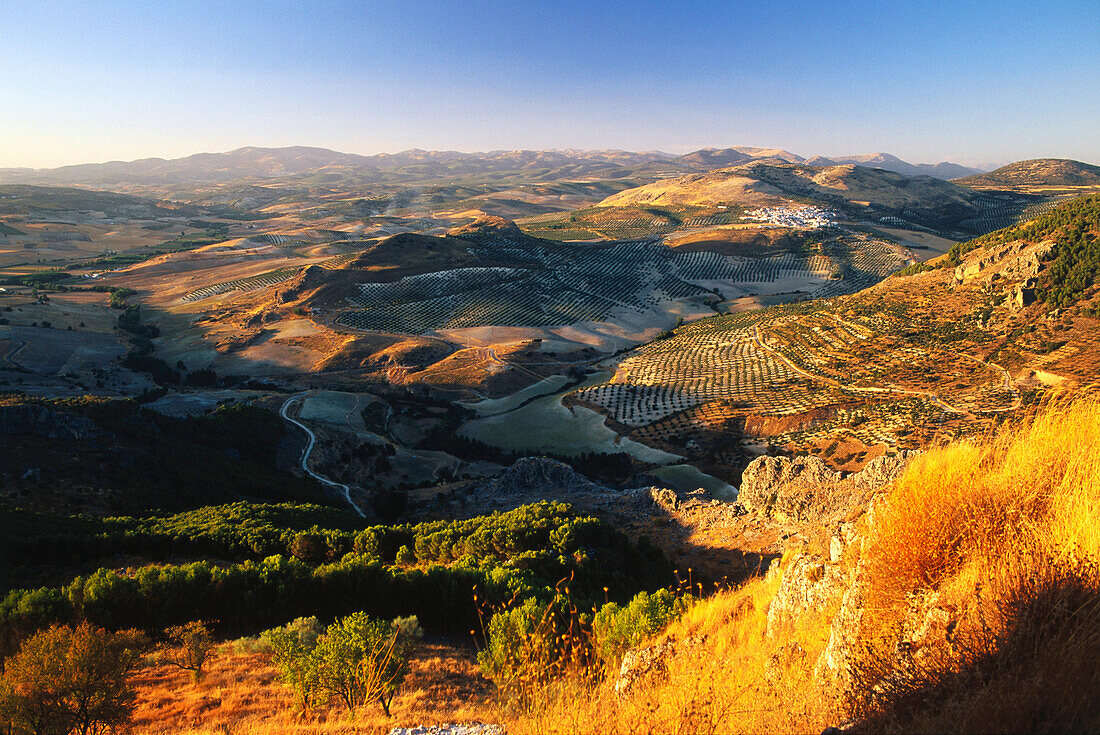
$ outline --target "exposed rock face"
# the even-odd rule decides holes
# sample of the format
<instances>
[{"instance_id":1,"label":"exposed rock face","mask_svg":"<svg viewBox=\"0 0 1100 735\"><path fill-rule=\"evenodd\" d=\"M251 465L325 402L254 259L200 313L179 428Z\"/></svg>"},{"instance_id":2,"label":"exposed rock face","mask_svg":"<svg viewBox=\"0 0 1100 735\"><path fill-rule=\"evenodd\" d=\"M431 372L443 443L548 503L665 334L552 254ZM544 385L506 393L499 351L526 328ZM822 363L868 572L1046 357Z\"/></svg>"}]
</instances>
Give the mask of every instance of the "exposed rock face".
<instances>
[{"instance_id":1,"label":"exposed rock face","mask_svg":"<svg viewBox=\"0 0 1100 735\"><path fill-rule=\"evenodd\" d=\"M706 636L694 636L681 641L667 640L654 645L629 650L624 654L615 684L616 694L627 693L636 683L645 678L653 676L663 676L667 671L667 663L672 656L706 642Z\"/></svg>"},{"instance_id":2,"label":"exposed rock face","mask_svg":"<svg viewBox=\"0 0 1100 735\"><path fill-rule=\"evenodd\" d=\"M981 250L969 256L965 262L957 267L954 272L956 283L960 284L977 279L989 282L998 277L1016 280L1024 280L1036 277L1042 268L1042 263L1056 244L1052 240L1030 245L1020 241L1016 241L999 247L991 251Z\"/></svg>"},{"instance_id":3,"label":"exposed rock face","mask_svg":"<svg viewBox=\"0 0 1100 735\"><path fill-rule=\"evenodd\" d=\"M530 492L534 489L547 493L575 493L610 492L608 489L590 481L576 472L567 464L546 458L538 457L520 459L485 486L485 491L491 494L511 495Z\"/></svg>"},{"instance_id":4,"label":"exposed rock face","mask_svg":"<svg viewBox=\"0 0 1100 735\"><path fill-rule=\"evenodd\" d=\"M804 509L814 504L815 500L843 478L841 474L828 468L820 458L812 456L790 458L784 457L759 457L749 464L743 473L738 499L747 509L782 520L798 520L804 513Z\"/></svg>"},{"instance_id":5,"label":"exposed rock face","mask_svg":"<svg viewBox=\"0 0 1100 735\"><path fill-rule=\"evenodd\" d=\"M794 560L784 572L779 588L768 609L766 635L773 636L786 624L790 623L807 612L820 611L832 604L844 593L848 580L844 568L840 565L825 562L812 556L806 555Z\"/></svg>"},{"instance_id":6,"label":"exposed rock face","mask_svg":"<svg viewBox=\"0 0 1100 735\"><path fill-rule=\"evenodd\" d=\"M835 520L857 506L866 504L871 494L895 480L919 452L905 450L894 456L881 457L871 461L860 472L845 476L828 468L819 457L758 457L744 471L738 500L748 510L781 522L794 523L824 523Z\"/></svg>"},{"instance_id":7,"label":"exposed rock face","mask_svg":"<svg viewBox=\"0 0 1100 735\"><path fill-rule=\"evenodd\" d=\"M917 450L903 450L896 455L880 457L868 462L860 472L850 475L847 479L857 489L864 492L873 492L892 484L904 471L913 460L923 452Z\"/></svg>"},{"instance_id":8,"label":"exposed rock face","mask_svg":"<svg viewBox=\"0 0 1100 735\"><path fill-rule=\"evenodd\" d=\"M468 723L466 724L420 725L406 727L395 727L390 730L388 735L505 735L502 727L496 724L476 723Z\"/></svg>"},{"instance_id":9,"label":"exposed rock face","mask_svg":"<svg viewBox=\"0 0 1100 735\"><path fill-rule=\"evenodd\" d=\"M20 404L20 405L0 407L0 434L30 434L49 439L79 440L94 437L99 431L92 420L85 417L51 410L44 406L32 404Z\"/></svg>"}]
</instances>

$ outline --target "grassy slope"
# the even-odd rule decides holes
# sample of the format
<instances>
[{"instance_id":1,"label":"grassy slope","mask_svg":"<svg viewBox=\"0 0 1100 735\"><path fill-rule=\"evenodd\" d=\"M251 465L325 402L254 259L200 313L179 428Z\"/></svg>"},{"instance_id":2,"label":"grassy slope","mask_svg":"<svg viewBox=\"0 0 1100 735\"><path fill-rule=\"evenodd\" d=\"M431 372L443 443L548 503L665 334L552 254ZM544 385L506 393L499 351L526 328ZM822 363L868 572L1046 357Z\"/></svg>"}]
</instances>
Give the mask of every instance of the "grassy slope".
<instances>
[{"instance_id":1,"label":"grassy slope","mask_svg":"<svg viewBox=\"0 0 1100 735\"><path fill-rule=\"evenodd\" d=\"M666 676L645 680L625 695L615 695L608 682L592 688L568 681L537 693L525 709L497 709L486 700L472 669L448 663L408 682L398 718L384 723L367 714L359 725L384 731L389 726L472 719L503 722L509 733L598 732L816 732L856 716L855 732L1094 731L1100 726L1100 673L1093 664L1100 653L1100 531L1100 403L1093 398L1052 404L1026 425L1005 429L981 442L956 444L929 451L887 492L871 530L863 518L863 553L848 553L836 563L852 569L862 562L868 592L861 633L868 648L855 658L855 682L844 689L815 674L815 665L828 640L836 603L808 613L766 636L768 608L784 575L796 568L794 554L784 559L780 572L700 602L661 635L666 639L706 638L669 659ZM211 723L230 720L250 733L346 731L321 710L292 728L286 698L273 689L263 658L223 647L216 670L250 671L238 677L214 674L220 703L211 712ZM952 618L950 644L930 647L920 665L908 668L893 665L901 627L913 599L933 594ZM153 668L142 673L138 732L162 732L206 695ZM205 725L192 732L216 732Z\"/></svg>"},{"instance_id":2,"label":"grassy slope","mask_svg":"<svg viewBox=\"0 0 1100 735\"><path fill-rule=\"evenodd\" d=\"M953 445L928 452L892 489L865 547L868 593L862 632L868 648L856 658L855 682L844 689L814 675L814 667L828 640L833 608L805 615L770 639L764 635L768 607L780 578L768 577L699 604L664 634L676 640L706 634L705 643L671 659L667 678L649 682L621 698L604 686L591 691L567 686L509 724L510 733L593 731L626 733L640 728L671 732L816 732L856 715L860 732L1095 731L1100 725L1100 673L1093 664L1100 651L1100 531L1100 402L1085 400L1048 409L1030 425L1000 433L981 443ZM953 617L949 644L934 648L913 668L898 667L894 654L911 599L935 593Z\"/></svg>"}]
</instances>

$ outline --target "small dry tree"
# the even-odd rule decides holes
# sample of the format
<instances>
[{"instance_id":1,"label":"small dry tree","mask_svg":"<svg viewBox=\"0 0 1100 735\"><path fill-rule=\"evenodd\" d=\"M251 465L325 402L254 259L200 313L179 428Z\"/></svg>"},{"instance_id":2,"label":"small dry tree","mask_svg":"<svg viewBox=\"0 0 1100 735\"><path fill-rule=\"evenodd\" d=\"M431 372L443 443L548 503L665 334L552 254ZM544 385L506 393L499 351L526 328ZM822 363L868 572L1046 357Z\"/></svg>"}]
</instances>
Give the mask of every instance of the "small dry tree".
<instances>
[{"instance_id":1,"label":"small dry tree","mask_svg":"<svg viewBox=\"0 0 1100 735\"><path fill-rule=\"evenodd\" d=\"M170 627L164 631L169 644L161 652L161 660L166 663L191 672L193 680L198 683L204 675L204 666L215 643L204 621L192 621L184 625Z\"/></svg>"}]
</instances>

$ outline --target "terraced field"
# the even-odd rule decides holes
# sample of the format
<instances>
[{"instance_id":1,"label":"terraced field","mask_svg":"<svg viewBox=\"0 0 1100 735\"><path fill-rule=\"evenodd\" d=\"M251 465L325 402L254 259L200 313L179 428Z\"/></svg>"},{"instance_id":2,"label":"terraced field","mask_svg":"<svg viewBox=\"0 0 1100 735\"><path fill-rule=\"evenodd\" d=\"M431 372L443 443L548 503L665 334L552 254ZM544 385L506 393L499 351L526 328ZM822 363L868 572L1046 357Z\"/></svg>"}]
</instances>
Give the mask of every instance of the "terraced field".
<instances>
[{"instance_id":1,"label":"terraced field","mask_svg":"<svg viewBox=\"0 0 1100 735\"><path fill-rule=\"evenodd\" d=\"M1000 368L922 333L916 333L905 319L884 314L840 316L828 301L792 305L707 319L679 328L670 337L644 345L626 356L609 382L574 392L571 399L600 410L637 440L666 449L681 446L700 432L719 431L736 421L766 422L771 443L796 444L818 441L839 430L868 445L914 446L948 423L955 424L964 417L990 416L1019 406L1019 399Z\"/></svg>"}]
</instances>

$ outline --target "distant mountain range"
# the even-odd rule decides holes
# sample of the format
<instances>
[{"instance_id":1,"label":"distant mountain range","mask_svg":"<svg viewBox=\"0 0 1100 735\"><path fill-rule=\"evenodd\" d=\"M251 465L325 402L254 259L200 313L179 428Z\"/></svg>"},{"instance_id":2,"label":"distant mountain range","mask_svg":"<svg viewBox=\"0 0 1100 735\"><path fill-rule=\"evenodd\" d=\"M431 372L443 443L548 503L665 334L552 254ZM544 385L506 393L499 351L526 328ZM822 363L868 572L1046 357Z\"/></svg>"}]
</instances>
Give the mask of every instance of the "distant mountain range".
<instances>
[{"instance_id":1,"label":"distant mountain range","mask_svg":"<svg viewBox=\"0 0 1100 735\"><path fill-rule=\"evenodd\" d=\"M941 179L952 179L981 173L981 169L971 168L949 162L943 162L932 164L912 164L886 153L836 156L827 158L818 156L802 161L805 165L821 167L850 164L883 169L911 176L926 175Z\"/></svg>"},{"instance_id":2,"label":"distant mountain range","mask_svg":"<svg viewBox=\"0 0 1100 735\"><path fill-rule=\"evenodd\" d=\"M73 165L50 169L0 169L1 183L68 184L100 187L187 184L216 184L230 181L276 179L310 185L350 183L363 184L405 184L470 179L498 179L503 182L598 178L660 177L703 172L759 160L778 160L812 166L830 166L847 163L880 168L908 175L925 174L939 178L952 178L981 172L951 163L911 164L888 154L878 154L807 159L783 149L750 147L706 148L680 156L657 151L637 152L614 150L507 150L473 153L411 149L400 153L365 156L312 147L295 146L279 148L247 147L224 153L202 153L176 159L149 158L132 161Z\"/></svg>"}]
</instances>

